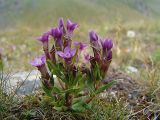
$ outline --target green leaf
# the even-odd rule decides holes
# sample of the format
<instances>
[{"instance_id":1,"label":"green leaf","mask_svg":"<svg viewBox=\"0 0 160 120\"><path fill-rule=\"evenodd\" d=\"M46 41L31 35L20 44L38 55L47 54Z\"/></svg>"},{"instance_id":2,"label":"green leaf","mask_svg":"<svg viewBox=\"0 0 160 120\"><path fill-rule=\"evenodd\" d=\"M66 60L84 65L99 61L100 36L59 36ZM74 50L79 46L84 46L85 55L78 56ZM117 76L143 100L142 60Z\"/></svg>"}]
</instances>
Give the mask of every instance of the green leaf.
<instances>
[{"instance_id":1,"label":"green leaf","mask_svg":"<svg viewBox=\"0 0 160 120\"><path fill-rule=\"evenodd\" d=\"M54 67L51 61L48 60L46 61L49 71L52 71L53 66Z\"/></svg>"},{"instance_id":2,"label":"green leaf","mask_svg":"<svg viewBox=\"0 0 160 120\"><path fill-rule=\"evenodd\" d=\"M57 87L53 87L52 89L52 93L53 92L58 94L62 92L62 90Z\"/></svg>"},{"instance_id":3,"label":"green leaf","mask_svg":"<svg viewBox=\"0 0 160 120\"><path fill-rule=\"evenodd\" d=\"M48 68L51 73L52 74L57 76L57 78L61 79L63 82L68 83L68 81L67 81L63 72L63 68L64 69L62 64L61 66L61 63L54 64L50 61L48 60L47 62Z\"/></svg>"},{"instance_id":4,"label":"green leaf","mask_svg":"<svg viewBox=\"0 0 160 120\"><path fill-rule=\"evenodd\" d=\"M68 108L66 106L56 107L55 105L54 109L58 111L67 111Z\"/></svg>"},{"instance_id":5,"label":"green leaf","mask_svg":"<svg viewBox=\"0 0 160 120\"><path fill-rule=\"evenodd\" d=\"M72 93L76 93L76 94L82 90L79 88L72 88L68 89L62 92L65 93L69 94Z\"/></svg>"},{"instance_id":6,"label":"green leaf","mask_svg":"<svg viewBox=\"0 0 160 120\"><path fill-rule=\"evenodd\" d=\"M95 91L94 84L94 78L91 72L89 70L89 73L87 75L87 87L89 90L90 95L91 94Z\"/></svg>"},{"instance_id":7,"label":"green leaf","mask_svg":"<svg viewBox=\"0 0 160 120\"><path fill-rule=\"evenodd\" d=\"M101 80L102 78L99 65L98 64L97 62L96 65L95 70L96 80Z\"/></svg>"},{"instance_id":8,"label":"green leaf","mask_svg":"<svg viewBox=\"0 0 160 120\"><path fill-rule=\"evenodd\" d=\"M82 88L84 88L85 83L84 85L86 79L86 75L83 75L81 71L79 69L76 75L77 76L73 78L72 86L76 86L77 85Z\"/></svg>"},{"instance_id":9,"label":"green leaf","mask_svg":"<svg viewBox=\"0 0 160 120\"><path fill-rule=\"evenodd\" d=\"M72 111L79 112L85 112L87 110L85 106L86 102L85 104L83 101L79 101L77 102L74 104L73 104L71 108L74 110Z\"/></svg>"},{"instance_id":10,"label":"green leaf","mask_svg":"<svg viewBox=\"0 0 160 120\"><path fill-rule=\"evenodd\" d=\"M101 87L95 91L95 94L98 94L104 91L105 90L109 89L110 87L116 83L116 81L112 81L107 84Z\"/></svg>"},{"instance_id":11,"label":"green leaf","mask_svg":"<svg viewBox=\"0 0 160 120\"><path fill-rule=\"evenodd\" d=\"M42 84L42 88L47 96L52 97L51 92L51 90L46 87Z\"/></svg>"}]
</instances>

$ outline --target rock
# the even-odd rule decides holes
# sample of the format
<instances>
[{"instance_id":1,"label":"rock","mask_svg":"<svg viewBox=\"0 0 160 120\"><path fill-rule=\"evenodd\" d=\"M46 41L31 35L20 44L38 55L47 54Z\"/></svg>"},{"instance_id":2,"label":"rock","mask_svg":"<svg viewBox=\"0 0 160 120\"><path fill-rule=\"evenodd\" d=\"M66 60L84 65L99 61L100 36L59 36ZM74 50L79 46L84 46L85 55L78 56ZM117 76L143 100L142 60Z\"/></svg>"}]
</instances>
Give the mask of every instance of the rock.
<instances>
[{"instance_id":1,"label":"rock","mask_svg":"<svg viewBox=\"0 0 160 120\"><path fill-rule=\"evenodd\" d=\"M3 79L3 87L4 85L3 90L4 88L5 93L7 93L7 94L15 92L17 96L18 95L22 95L21 96L25 95L30 94L40 89L41 85L40 76L41 78L40 72L38 70L34 70L30 72L26 71L15 73L8 76L6 75ZM53 77L55 81L55 85L59 87L60 86L58 80L56 79L56 75L53 75Z\"/></svg>"},{"instance_id":2,"label":"rock","mask_svg":"<svg viewBox=\"0 0 160 120\"><path fill-rule=\"evenodd\" d=\"M26 72L19 72L12 75L10 75L10 76L7 80L6 78L6 83L5 90L7 93L14 92L18 95L25 95L31 93L36 90L40 88L40 74L38 70L34 70L30 72L24 71Z\"/></svg>"},{"instance_id":3,"label":"rock","mask_svg":"<svg viewBox=\"0 0 160 120\"><path fill-rule=\"evenodd\" d=\"M129 38L133 38L137 35L136 34L134 31L130 30L128 31L127 32L127 37Z\"/></svg>"},{"instance_id":4,"label":"rock","mask_svg":"<svg viewBox=\"0 0 160 120\"><path fill-rule=\"evenodd\" d=\"M126 72L129 73L137 73L138 71L138 69L132 66L128 66L126 69Z\"/></svg>"}]
</instances>

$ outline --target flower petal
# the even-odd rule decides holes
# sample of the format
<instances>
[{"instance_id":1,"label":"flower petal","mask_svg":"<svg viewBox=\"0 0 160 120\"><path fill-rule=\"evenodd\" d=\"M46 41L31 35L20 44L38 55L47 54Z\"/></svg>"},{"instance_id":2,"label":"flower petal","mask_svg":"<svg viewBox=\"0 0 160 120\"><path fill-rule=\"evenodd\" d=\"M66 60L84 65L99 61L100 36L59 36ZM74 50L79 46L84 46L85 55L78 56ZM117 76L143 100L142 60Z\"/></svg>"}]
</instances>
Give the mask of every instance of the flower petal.
<instances>
[{"instance_id":1,"label":"flower petal","mask_svg":"<svg viewBox=\"0 0 160 120\"><path fill-rule=\"evenodd\" d=\"M110 50L108 51L107 60L111 60L112 58L112 51Z\"/></svg>"},{"instance_id":2,"label":"flower petal","mask_svg":"<svg viewBox=\"0 0 160 120\"><path fill-rule=\"evenodd\" d=\"M75 55L76 51L76 49L74 49L70 51L71 56L73 57Z\"/></svg>"},{"instance_id":3,"label":"flower petal","mask_svg":"<svg viewBox=\"0 0 160 120\"><path fill-rule=\"evenodd\" d=\"M42 36L38 37L37 40L43 42L41 43L45 42L48 42L50 33L50 31L46 32L44 32Z\"/></svg>"},{"instance_id":4,"label":"flower petal","mask_svg":"<svg viewBox=\"0 0 160 120\"><path fill-rule=\"evenodd\" d=\"M64 29L64 22L63 18L60 18L58 24L59 29Z\"/></svg>"},{"instance_id":5,"label":"flower petal","mask_svg":"<svg viewBox=\"0 0 160 120\"><path fill-rule=\"evenodd\" d=\"M61 51L57 51L56 54L63 58L65 57L65 54Z\"/></svg>"},{"instance_id":6,"label":"flower petal","mask_svg":"<svg viewBox=\"0 0 160 120\"><path fill-rule=\"evenodd\" d=\"M65 53L67 53L71 51L71 48L69 47L65 47L64 52Z\"/></svg>"},{"instance_id":7,"label":"flower petal","mask_svg":"<svg viewBox=\"0 0 160 120\"><path fill-rule=\"evenodd\" d=\"M112 39L109 39L108 42L107 46L107 50L110 50L113 46L113 44Z\"/></svg>"},{"instance_id":8,"label":"flower petal","mask_svg":"<svg viewBox=\"0 0 160 120\"><path fill-rule=\"evenodd\" d=\"M67 23L67 30L70 34L71 33L78 27L78 24L76 23L72 23L68 18Z\"/></svg>"},{"instance_id":9,"label":"flower petal","mask_svg":"<svg viewBox=\"0 0 160 120\"><path fill-rule=\"evenodd\" d=\"M32 66L39 67L45 64L46 59L44 55L36 58L32 61L30 61L30 63Z\"/></svg>"},{"instance_id":10,"label":"flower petal","mask_svg":"<svg viewBox=\"0 0 160 120\"><path fill-rule=\"evenodd\" d=\"M56 39L61 39L62 35L62 31L57 27L58 28L52 28L51 31L51 35Z\"/></svg>"}]
</instances>

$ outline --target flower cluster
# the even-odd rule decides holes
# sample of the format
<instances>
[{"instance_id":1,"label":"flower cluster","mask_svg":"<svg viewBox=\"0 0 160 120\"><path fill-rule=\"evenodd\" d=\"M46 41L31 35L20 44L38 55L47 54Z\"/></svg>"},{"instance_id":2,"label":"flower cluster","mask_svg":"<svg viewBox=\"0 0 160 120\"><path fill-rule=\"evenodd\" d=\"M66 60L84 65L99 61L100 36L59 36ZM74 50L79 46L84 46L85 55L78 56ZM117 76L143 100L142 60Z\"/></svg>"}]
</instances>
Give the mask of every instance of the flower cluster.
<instances>
[{"instance_id":1,"label":"flower cluster","mask_svg":"<svg viewBox=\"0 0 160 120\"><path fill-rule=\"evenodd\" d=\"M92 59L91 62L92 60L91 65L92 63L94 67L94 63L96 62L99 66L101 70L103 78L104 76L105 78L105 73L107 72L109 65L112 59L112 50L111 50L113 46L113 44L112 39L107 38L103 40L98 38L97 34L93 31L92 30L89 34L90 38L90 43L92 47L94 55L95 56L90 58Z\"/></svg>"},{"instance_id":2,"label":"flower cluster","mask_svg":"<svg viewBox=\"0 0 160 120\"><path fill-rule=\"evenodd\" d=\"M82 61L79 60L80 55L87 45L81 42L75 42L72 45L72 37L74 30L78 28L78 24L72 22L68 19L65 26L63 19L61 18L58 23L58 27L53 28L50 30L42 34L42 36L36 39L42 43L44 52L44 55L36 58L29 63L37 68L41 73L41 77L44 91L48 97L50 97L53 101L54 105L53 105L56 110L65 111L65 110L78 111L79 106L84 109L81 112L89 108L85 106L90 104L94 97L108 88L114 83L112 82L106 85L104 85L102 81L105 77L105 75L108 69L112 59L112 50L113 44L111 39L107 38L103 40L93 31L89 32L90 41L90 45L93 51L93 56L89 55L91 54L84 55L85 60L87 60L90 65L89 69L85 64L77 64ZM48 41L54 39L54 45L50 46ZM56 78L53 77L55 74Z\"/></svg>"}]
</instances>

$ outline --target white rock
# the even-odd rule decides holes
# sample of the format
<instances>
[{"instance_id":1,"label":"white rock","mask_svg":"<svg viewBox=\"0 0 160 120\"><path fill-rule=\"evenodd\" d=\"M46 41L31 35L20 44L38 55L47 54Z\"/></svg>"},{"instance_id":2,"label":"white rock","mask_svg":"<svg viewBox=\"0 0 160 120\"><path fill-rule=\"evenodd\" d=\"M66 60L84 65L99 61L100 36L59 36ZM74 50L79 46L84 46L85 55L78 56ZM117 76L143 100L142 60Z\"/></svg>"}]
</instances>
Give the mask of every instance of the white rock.
<instances>
[{"instance_id":1,"label":"white rock","mask_svg":"<svg viewBox=\"0 0 160 120\"><path fill-rule=\"evenodd\" d=\"M134 38L136 35L135 31L130 30L128 31L127 32L127 37L132 38Z\"/></svg>"},{"instance_id":2,"label":"white rock","mask_svg":"<svg viewBox=\"0 0 160 120\"><path fill-rule=\"evenodd\" d=\"M21 94L23 95L28 94L35 90L39 88L41 83L40 82L40 74L38 70L34 70L30 72L19 72L9 76L10 77L6 78L4 83L5 83L4 89L6 92L7 93L14 92L15 90L16 94Z\"/></svg>"},{"instance_id":3,"label":"white rock","mask_svg":"<svg viewBox=\"0 0 160 120\"><path fill-rule=\"evenodd\" d=\"M6 92L4 93L10 94L8 93L14 92L18 95L24 95L29 94L39 89L40 89L41 85L41 83L40 79L41 75L39 71L38 70L34 70L30 72L27 71L19 72L11 74L8 75L10 76L4 75L3 79L3 83L2 81L4 88L3 86L3 90ZM56 75L53 75L54 80L55 82L55 86L60 87L60 85L57 79Z\"/></svg>"},{"instance_id":4,"label":"white rock","mask_svg":"<svg viewBox=\"0 0 160 120\"><path fill-rule=\"evenodd\" d=\"M127 73L137 73L138 71L138 69L132 66L128 66L126 69Z\"/></svg>"}]
</instances>

